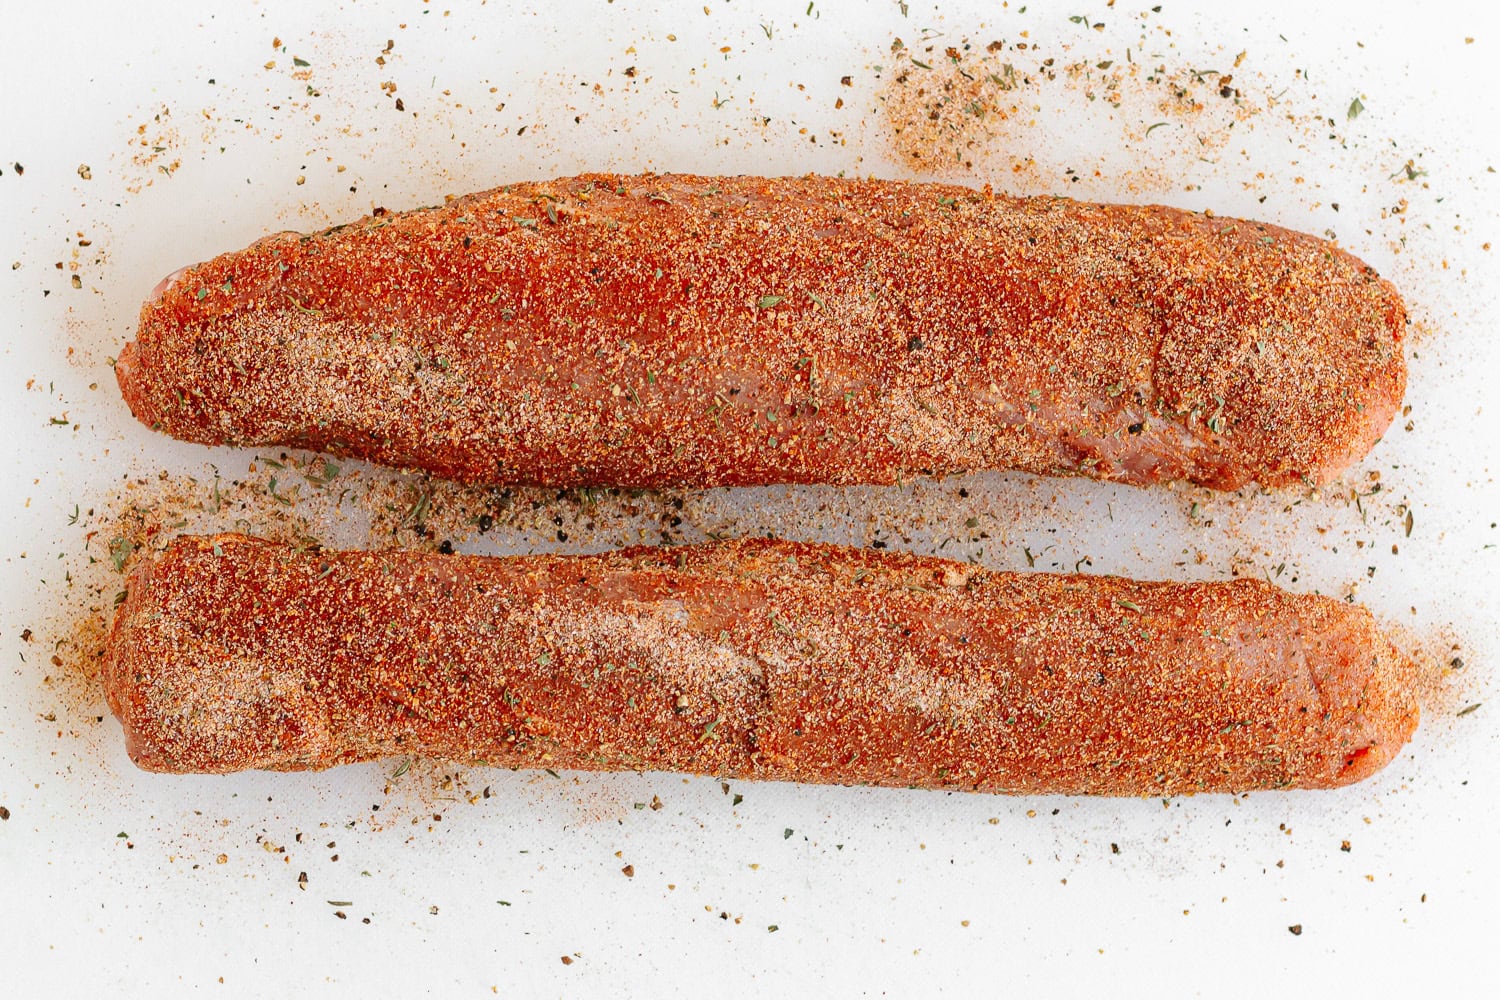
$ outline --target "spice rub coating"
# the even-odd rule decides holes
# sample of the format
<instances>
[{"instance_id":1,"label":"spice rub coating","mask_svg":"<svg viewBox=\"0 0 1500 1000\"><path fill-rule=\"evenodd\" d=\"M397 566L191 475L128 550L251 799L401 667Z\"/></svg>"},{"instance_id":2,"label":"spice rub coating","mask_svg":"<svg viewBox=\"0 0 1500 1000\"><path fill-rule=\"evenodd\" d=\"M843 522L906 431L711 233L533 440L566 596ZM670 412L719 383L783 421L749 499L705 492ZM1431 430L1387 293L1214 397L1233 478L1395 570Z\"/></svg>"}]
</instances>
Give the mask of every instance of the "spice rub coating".
<instances>
[{"instance_id":1,"label":"spice rub coating","mask_svg":"<svg viewBox=\"0 0 1500 1000\"><path fill-rule=\"evenodd\" d=\"M143 308L137 339L125 347L115 372L136 417L177 437L210 444L303 446L486 484L663 488L782 483L884 483L999 467L1145 483L1185 480L1220 489L1325 482L1363 456L1388 427L1405 392L1404 303L1389 283L1332 243L1271 225L1165 208L998 196L958 186L867 179L592 175L512 185L407 213L384 212L310 236L280 234L172 275Z\"/></svg>"},{"instance_id":2,"label":"spice rub coating","mask_svg":"<svg viewBox=\"0 0 1500 1000\"><path fill-rule=\"evenodd\" d=\"M114 625L104 673L109 704L123 724L130 756L143 768L176 773L313 768L413 753L514 768L671 771L755 779L1021 793L1144 795L1342 785L1369 776L1393 758L1417 727L1418 705L1402 681L1406 663L1363 608L1250 580L1197 584L1150 583L1107 577L998 573L951 561L823 545L757 539L581 556L470 557L411 552L315 551L237 535L180 538L135 569Z\"/></svg>"}]
</instances>

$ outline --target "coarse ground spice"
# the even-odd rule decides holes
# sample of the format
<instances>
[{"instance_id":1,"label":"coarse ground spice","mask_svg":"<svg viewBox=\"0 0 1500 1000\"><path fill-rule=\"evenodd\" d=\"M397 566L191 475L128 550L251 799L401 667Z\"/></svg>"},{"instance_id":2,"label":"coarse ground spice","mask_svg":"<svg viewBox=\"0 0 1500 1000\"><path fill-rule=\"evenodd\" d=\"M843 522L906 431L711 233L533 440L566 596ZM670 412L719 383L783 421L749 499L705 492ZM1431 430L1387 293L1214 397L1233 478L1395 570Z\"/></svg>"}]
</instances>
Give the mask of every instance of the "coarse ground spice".
<instances>
[{"instance_id":1,"label":"coarse ground spice","mask_svg":"<svg viewBox=\"0 0 1500 1000\"><path fill-rule=\"evenodd\" d=\"M1278 104L1260 85L1244 93L1236 80L1243 52L1222 70L1168 65L1159 55L1101 53L1099 43L1089 40L1047 48L1021 38L980 42L966 37L958 41L895 38L877 68L883 82L877 98L882 131L902 165L925 176L956 178L977 173L1007 186L1078 182L1104 168L1089 165L1103 150L1081 156L1078 166L1062 178L1042 178L1029 152L1041 133L1042 102L1063 102L1075 120L1086 117L1099 144L1115 141L1139 147L1143 153L1119 179L1131 193L1182 189L1185 172L1170 164L1190 153L1193 160L1218 153L1253 120Z\"/></svg>"}]
</instances>

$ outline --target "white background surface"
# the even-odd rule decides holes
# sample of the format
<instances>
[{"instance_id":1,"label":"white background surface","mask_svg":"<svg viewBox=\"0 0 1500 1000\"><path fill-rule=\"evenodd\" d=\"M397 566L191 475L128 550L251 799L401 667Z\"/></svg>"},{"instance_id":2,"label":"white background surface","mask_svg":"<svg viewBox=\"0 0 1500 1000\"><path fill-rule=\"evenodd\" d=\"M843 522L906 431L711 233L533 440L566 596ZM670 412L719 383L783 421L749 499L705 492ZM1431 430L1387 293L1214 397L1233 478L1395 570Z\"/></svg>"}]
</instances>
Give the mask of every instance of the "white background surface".
<instances>
[{"instance_id":1,"label":"white background surface","mask_svg":"<svg viewBox=\"0 0 1500 1000\"><path fill-rule=\"evenodd\" d=\"M1493 690L1498 489L1493 476L1500 279L1487 241L1500 239L1500 153L1489 96L1500 24L1478 4L1163 4L970 4L786 2L554 4L541 11L451 1L452 11L415 3L5 4L0 33L0 511L0 806L0 989L12 996L433 992L443 996L933 994L1293 996L1491 987L1500 812ZM456 789L493 792L471 804L425 764L392 781L394 762L311 775L147 776L129 765L113 719L99 723L42 682L63 603L61 573L87 551L67 517L126 476L243 469L249 456L176 444L131 421L106 362L131 333L139 302L163 273L282 228L306 229L500 183L596 169L909 175L894 161L874 67L889 63L892 36L914 43L925 29L980 41L1025 38L1062 60L1148 57L1172 69L1232 64L1245 92L1278 99L1209 156L1185 155L1191 126L1158 131L1159 148L1122 136L1119 119L1153 116L1139 99L1111 112L1060 85L1042 90L1031 124L976 160L969 181L1101 199L1161 201L1336 235L1401 287L1422 330L1409 350L1411 411L1346 484L1313 498L1151 491L993 475L897 490L771 490L687 497L684 533L766 531L931 550L974 517L992 537L946 550L1000 567L1073 568L1163 578L1218 578L1290 564L1286 586L1359 598L1418 649L1458 648L1467 668L1427 715L1412 747L1375 780L1340 791L1112 802L738 784L739 805L711 779L463 771ZM1374 470L1386 489L1362 517L1346 494ZM550 548L606 548L621 540L601 535ZM502 544L545 548L544 530ZM1034 170L1013 174L1008 156L1032 157Z\"/></svg>"}]
</instances>

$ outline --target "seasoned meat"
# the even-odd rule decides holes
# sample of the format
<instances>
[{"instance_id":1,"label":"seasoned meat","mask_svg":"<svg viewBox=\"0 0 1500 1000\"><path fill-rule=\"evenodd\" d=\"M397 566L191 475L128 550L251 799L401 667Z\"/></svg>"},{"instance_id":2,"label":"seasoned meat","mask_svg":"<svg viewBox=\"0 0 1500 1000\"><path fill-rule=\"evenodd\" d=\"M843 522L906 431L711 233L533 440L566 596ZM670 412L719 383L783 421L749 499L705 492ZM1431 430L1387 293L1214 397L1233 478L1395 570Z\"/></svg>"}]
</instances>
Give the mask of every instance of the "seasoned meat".
<instances>
[{"instance_id":1,"label":"seasoned meat","mask_svg":"<svg viewBox=\"0 0 1500 1000\"><path fill-rule=\"evenodd\" d=\"M509 767L676 771L754 779L1022 793L1144 795L1342 785L1368 776L1394 758L1418 724L1418 707L1403 682L1407 665L1363 608L1250 580L1195 584L1146 583L1108 577L997 573L950 561L803 543L751 540L585 556L468 557L408 552L313 552L238 535L180 538L135 569L116 619L105 667L107 695L138 765L167 773L319 768L394 755L419 754Z\"/></svg>"},{"instance_id":2,"label":"seasoned meat","mask_svg":"<svg viewBox=\"0 0 1500 1000\"><path fill-rule=\"evenodd\" d=\"M1362 457L1388 427L1404 394L1404 304L1389 283L1329 242L1269 225L1171 209L1004 197L954 186L866 179L591 175L498 188L435 208L374 216L311 236L282 234L173 274L144 307L137 339L126 346L115 369L126 401L141 420L180 438L211 444L294 445L429 471L464 482L555 486L698 487L776 483L886 483L988 468L1090 476L1138 484L1180 479L1222 489L1325 482Z\"/></svg>"}]
</instances>

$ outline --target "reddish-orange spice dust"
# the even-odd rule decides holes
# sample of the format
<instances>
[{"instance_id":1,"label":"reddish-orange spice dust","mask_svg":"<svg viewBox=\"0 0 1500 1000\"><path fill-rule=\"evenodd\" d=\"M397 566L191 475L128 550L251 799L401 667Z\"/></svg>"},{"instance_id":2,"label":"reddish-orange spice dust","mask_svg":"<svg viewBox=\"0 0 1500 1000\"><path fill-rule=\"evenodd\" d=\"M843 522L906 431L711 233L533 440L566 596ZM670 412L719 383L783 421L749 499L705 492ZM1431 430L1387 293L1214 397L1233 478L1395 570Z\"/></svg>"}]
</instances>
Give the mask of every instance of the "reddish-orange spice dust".
<instances>
[{"instance_id":1,"label":"reddish-orange spice dust","mask_svg":"<svg viewBox=\"0 0 1500 1000\"><path fill-rule=\"evenodd\" d=\"M138 338L124 349L115 371L135 415L177 437L208 443L300 445L425 470L466 482L560 486L700 487L781 482L881 483L995 467L1143 482L1184 479L1219 488L1327 481L1364 454L1387 428L1404 394L1404 304L1388 282L1331 243L1274 226L1171 209L1001 197L957 186L846 179L595 175L508 186L430 209L375 216L312 236L282 234L178 273L143 309Z\"/></svg>"},{"instance_id":2,"label":"reddish-orange spice dust","mask_svg":"<svg viewBox=\"0 0 1500 1000\"><path fill-rule=\"evenodd\" d=\"M760 779L1003 792L1141 795L1340 785L1366 777L1394 758L1418 724L1418 707L1402 680L1407 665L1363 608L1250 580L1195 584L1146 583L1108 577L997 573L950 561L814 544L753 540L583 556L469 557L398 551L376 553L319 551L234 535L180 538L138 566L117 616L104 673L109 700L140 766L171 773L316 768L391 755L422 754L507 767L660 770Z\"/></svg>"}]
</instances>

